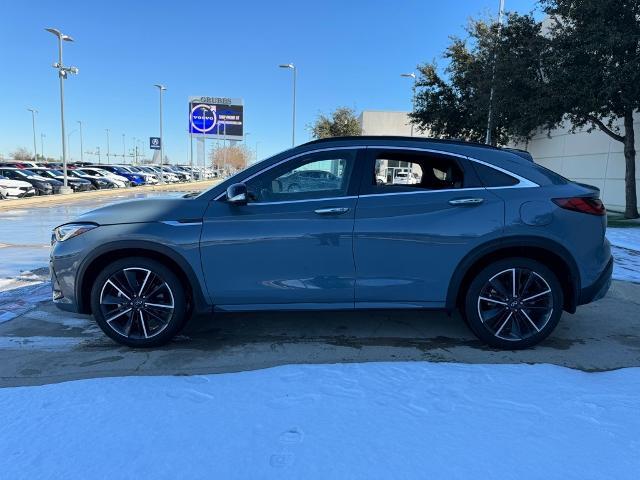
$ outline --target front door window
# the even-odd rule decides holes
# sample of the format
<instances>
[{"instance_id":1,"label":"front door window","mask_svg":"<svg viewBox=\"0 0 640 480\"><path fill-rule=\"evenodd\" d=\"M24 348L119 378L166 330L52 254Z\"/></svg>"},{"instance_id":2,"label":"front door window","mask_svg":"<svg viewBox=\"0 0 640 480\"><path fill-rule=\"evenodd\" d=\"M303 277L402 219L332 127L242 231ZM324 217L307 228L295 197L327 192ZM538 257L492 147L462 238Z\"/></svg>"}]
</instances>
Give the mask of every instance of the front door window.
<instances>
[{"instance_id":1,"label":"front door window","mask_svg":"<svg viewBox=\"0 0 640 480\"><path fill-rule=\"evenodd\" d=\"M346 196L349 187L349 183L355 160L356 150L335 150L327 152L317 152L286 162L267 171L248 181L247 185L252 201L264 203L286 201L305 200Z\"/></svg>"}]
</instances>

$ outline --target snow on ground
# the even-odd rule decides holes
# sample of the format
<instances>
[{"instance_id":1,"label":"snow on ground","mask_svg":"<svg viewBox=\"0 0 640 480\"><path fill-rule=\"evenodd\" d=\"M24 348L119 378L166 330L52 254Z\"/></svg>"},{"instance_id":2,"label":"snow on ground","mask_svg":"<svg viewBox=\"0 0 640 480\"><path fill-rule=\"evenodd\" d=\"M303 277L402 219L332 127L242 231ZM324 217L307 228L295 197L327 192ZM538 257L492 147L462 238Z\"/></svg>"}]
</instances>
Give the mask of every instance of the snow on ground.
<instances>
[{"instance_id":1,"label":"snow on ground","mask_svg":"<svg viewBox=\"0 0 640 480\"><path fill-rule=\"evenodd\" d=\"M630 282L640 283L640 228L607 228L606 235L612 246L612 253L614 257L614 263L613 278L617 280L632 281Z\"/></svg>"},{"instance_id":2,"label":"snow on ground","mask_svg":"<svg viewBox=\"0 0 640 480\"><path fill-rule=\"evenodd\" d=\"M3 291L2 286L0 282L0 324L13 319L35 308L39 302L50 300L52 295L50 282L41 279L31 281L27 283L23 283L17 280L13 280L8 289Z\"/></svg>"},{"instance_id":3,"label":"snow on ground","mask_svg":"<svg viewBox=\"0 0 640 480\"><path fill-rule=\"evenodd\" d=\"M322 365L294 365L249 372L203 376L102 378L34 387L0 388L0 454L3 478L20 479L45 478L262 479L320 479L461 478L636 479L640 466L640 367L600 373L588 373L547 365L468 365L413 362Z\"/></svg>"}]
</instances>

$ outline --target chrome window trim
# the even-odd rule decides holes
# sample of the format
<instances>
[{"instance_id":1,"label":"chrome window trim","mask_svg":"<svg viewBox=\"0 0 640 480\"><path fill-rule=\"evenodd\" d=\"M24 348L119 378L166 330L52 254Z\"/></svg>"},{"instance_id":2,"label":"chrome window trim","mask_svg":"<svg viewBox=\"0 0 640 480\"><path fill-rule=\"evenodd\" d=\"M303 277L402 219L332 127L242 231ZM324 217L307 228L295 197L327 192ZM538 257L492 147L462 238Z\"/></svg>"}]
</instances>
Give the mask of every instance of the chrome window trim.
<instances>
[{"instance_id":1,"label":"chrome window trim","mask_svg":"<svg viewBox=\"0 0 640 480\"><path fill-rule=\"evenodd\" d=\"M369 194L359 195L361 197L411 194L444 192L457 191L461 192L466 191L487 189L488 190L522 188L530 188L539 187L540 185L526 178L490 163L462 154L429 148L395 146L387 145L358 145L356 146L345 146L317 149L306 151L284 159L257 172L239 181L239 183L244 183L269 170L284 163L308 154L328 151L369 149L370 148L392 150L403 150L432 153L460 158L481 164L487 167L492 168L517 180L517 184L509 186L487 187L475 187L454 189L426 190L403 192L373 193ZM351 198L353 197L331 197L303 200L297 200L273 202L263 202L249 203L252 205L261 205L295 203L299 203L313 201L332 200L342 198ZM227 192L222 192L213 200L216 201L222 198Z\"/></svg>"},{"instance_id":2,"label":"chrome window trim","mask_svg":"<svg viewBox=\"0 0 640 480\"><path fill-rule=\"evenodd\" d=\"M247 205L270 205L285 204L302 203L322 201L342 200L347 199L355 199L359 197L351 194L350 196L330 197L317 198L311 199L291 200L268 202L251 202Z\"/></svg>"},{"instance_id":3,"label":"chrome window trim","mask_svg":"<svg viewBox=\"0 0 640 480\"><path fill-rule=\"evenodd\" d=\"M464 159L478 163L501 172L519 181L517 185L494 187L482 187L480 188L493 189L516 188L526 188L539 187L540 185L526 178L490 163L466 155L445 151L428 148L412 147L390 146L369 146L366 148L371 148L393 150L406 150L432 153L451 156ZM450 189L458 191L463 190L478 189L475 187L464 189ZM431 190L432 192L444 191L446 190Z\"/></svg>"}]
</instances>

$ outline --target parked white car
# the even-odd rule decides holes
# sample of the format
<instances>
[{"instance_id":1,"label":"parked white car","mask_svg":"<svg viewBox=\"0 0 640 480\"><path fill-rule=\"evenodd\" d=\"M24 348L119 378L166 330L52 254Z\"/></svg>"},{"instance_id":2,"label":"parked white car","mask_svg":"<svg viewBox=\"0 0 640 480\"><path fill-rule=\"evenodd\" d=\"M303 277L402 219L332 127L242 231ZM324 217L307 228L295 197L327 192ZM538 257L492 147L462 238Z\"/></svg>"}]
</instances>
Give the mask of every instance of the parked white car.
<instances>
[{"instance_id":1,"label":"parked white car","mask_svg":"<svg viewBox=\"0 0 640 480\"><path fill-rule=\"evenodd\" d=\"M410 176L408 172L397 172L393 180L393 184L407 185L408 184L418 184L418 176L413 172Z\"/></svg>"},{"instance_id":2,"label":"parked white car","mask_svg":"<svg viewBox=\"0 0 640 480\"><path fill-rule=\"evenodd\" d=\"M114 182L118 188L124 188L129 186L129 180L125 177L115 174L109 171L98 168L92 167L84 167L77 170L83 174L88 176L108 178Z\"/></svg>"},{"instance_id":3,"label":"parked white car","mask_svg":"<svg viewBox=\"0 0 640 480\"><path fill-rule=\"evenodd\" d=\"M20 198L37 195L34 187L30 183L18 180L12 180L0 175L0 198L4 199L7 198Z\"/></svg>"}]
</instances>

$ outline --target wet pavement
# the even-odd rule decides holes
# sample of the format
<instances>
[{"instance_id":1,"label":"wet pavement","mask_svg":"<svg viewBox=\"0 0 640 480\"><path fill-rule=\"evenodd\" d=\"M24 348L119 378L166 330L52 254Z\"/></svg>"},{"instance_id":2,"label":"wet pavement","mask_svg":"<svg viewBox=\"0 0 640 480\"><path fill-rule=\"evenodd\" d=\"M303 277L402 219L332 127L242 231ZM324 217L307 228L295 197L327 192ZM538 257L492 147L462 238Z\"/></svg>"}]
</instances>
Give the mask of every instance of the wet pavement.
<instances>
[{"instance_id":1,"label":"wet pavement","mask_svg":"<svg viewBox=\"0 0 640 480\"><path fill-rule=\"evenodd\" d=\"M41 384L94 377L140 375L185 375L243 371L287 364L422 360L439 362L485 363L549 363L587 371L597 371L640 366L640 285L627 282L614 282L610 293L601 301L581 307L575 315L564 314L557 329L545 342L533 349L522 351L500 351L487 348L471 334L460 317L431 312L308 312L224 314L193 319L179 337L167 346L153 350L131 349L117 345L102 333L90 316L65 313L58 310L47 297L34 304L21 303L18 316L0 324L0 387ZM15 289L0 295L0 301L19 301L32 295L48 293L49 284Z\"/></svg>"},{"instance_id":2,"label":"wet pavement","mask_svg":"<svg viewBox=\"0 0 640 480\"><path fill-rule=\"evenodd\" d=\"M50 205L21 207L16 201L16 208L8 210L0 210L0 256L2 260L0 264L0 290L7 281L14 278L23 272L48 265L49 249L52 229L57 226L73 219L84 212L109 204L127 200L163 196L171 196L184 195L184 192L149 192L139 193L134 190L126 190L122 192L115 190L111 196L86 199L80 199L76 202L57 205Z\"/></svg>"}]
</instances>

